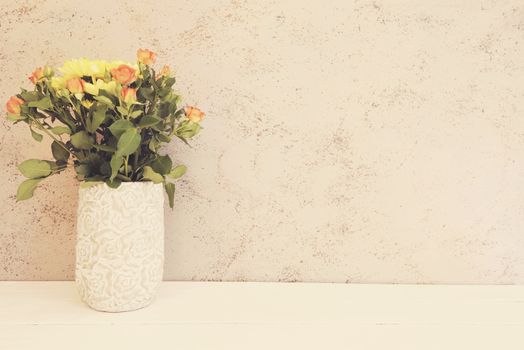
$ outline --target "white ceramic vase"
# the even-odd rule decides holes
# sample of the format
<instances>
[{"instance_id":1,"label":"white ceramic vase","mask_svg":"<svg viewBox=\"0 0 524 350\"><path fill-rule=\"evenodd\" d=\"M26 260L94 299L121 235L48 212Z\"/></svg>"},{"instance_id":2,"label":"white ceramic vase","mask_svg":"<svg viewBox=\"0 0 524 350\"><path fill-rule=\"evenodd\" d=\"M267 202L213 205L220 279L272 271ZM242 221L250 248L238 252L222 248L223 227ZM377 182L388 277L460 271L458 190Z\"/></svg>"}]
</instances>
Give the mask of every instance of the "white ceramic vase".
<instances>
[{"instance_id":1,"label":"white ceramic vase","mask_svg":"<svg viewBox=\"0 0 524 350\"><path fill-rule=\"evenodd\" d=\"M152 302L163 275L164 245L164 200L162 184L154 184L150 182L132 182L121 184L117 189L113 189L104 184L79 189L76 254L76 283L82 299L92 308L100 311L119 312L135 310L146 306Z\"/></svg>"}]
</instances>

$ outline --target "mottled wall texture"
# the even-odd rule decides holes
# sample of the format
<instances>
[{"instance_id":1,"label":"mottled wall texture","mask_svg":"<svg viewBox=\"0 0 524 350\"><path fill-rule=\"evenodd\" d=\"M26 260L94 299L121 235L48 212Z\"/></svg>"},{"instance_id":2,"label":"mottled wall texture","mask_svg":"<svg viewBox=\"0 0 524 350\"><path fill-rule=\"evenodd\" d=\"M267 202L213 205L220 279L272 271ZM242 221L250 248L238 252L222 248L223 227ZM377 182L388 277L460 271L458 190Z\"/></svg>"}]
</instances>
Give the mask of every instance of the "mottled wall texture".
<instances>
[{"instance_id":1,"label":"mottled wall texture","mask_svg":"<svg viewBox=\"0 0 524 350\"><path fill-rule=\"evenodd\" d=\"M524 3L520 0L445 0L347 1L253 0L29 1L0 1L0 97L5 100L21 86L31 86L25 76L42 64L59 65L64 59L81 57L133 60L137 47L149 48L157 52L160 60L175 66L179 89L189 102L208 112L203 131L191 148L175 141L166 151L178 161L187 164L190 170L178 185L175 210L166 209L166 279L187 280L435 283L524 283ZM33 143L26 127L1 121L0 133L0 279L48 280L73 278L77 184L71 172L47 180L31 201L16 203L14 193L22 178L14 166L26 158L51 157L47 143Z\"/></svg>"}]
</instances>

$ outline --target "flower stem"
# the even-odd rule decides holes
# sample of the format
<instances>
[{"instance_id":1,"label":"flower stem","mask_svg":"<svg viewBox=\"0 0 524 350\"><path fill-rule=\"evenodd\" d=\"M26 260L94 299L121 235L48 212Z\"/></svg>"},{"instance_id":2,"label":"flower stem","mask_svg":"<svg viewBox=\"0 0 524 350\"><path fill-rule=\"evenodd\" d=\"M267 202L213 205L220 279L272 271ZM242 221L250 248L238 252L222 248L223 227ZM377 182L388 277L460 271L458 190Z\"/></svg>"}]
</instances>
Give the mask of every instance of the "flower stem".
<instances>
[{"instance_id":1,"label":"flower stem","mask_svg":"<svg viewBox=\"0 0 524 350\"><path fill-rule=\"evenodd\" d=\"M128 164L129 156L126 156L124 159L124 166L125 176L128 177Z\"/></svg>"},{"instance_id":2,"label":"flower stem","mask_svg":"<svg viewBox=\"0 0 524 350\"><path fill-rule=\"evenodd\" d=\"M29 118L40 127L38 128L41 129L43 131L55 141L56 141L58 145L70 154L73 155L71 151L64 146L62 142L53 135L46 129L42 123L41 123L35 118L29 115Z\"/></svg>"},{"instance_id":3,"label":"flower stem","mask_svg":"<svg viewBox=\"0 0 524 350\"><path fill-rule=\"evenodd\" d=\"M130 182L132 181L132 179L121 174L117 174L116 177L117 178L118 178L125 181Z\"/></svg>"},{"instance_id":4,"label":"flower stem","mask_svg":"<svg viewBox=\"0 0 524 350\"><path fill-rule=\"evenodd\" d=\"M133 165L133 170L136 175L137 166L138 164L138 160L140 153L140 145L137 150L134 154Z\"/></svg>"}]
</instances>

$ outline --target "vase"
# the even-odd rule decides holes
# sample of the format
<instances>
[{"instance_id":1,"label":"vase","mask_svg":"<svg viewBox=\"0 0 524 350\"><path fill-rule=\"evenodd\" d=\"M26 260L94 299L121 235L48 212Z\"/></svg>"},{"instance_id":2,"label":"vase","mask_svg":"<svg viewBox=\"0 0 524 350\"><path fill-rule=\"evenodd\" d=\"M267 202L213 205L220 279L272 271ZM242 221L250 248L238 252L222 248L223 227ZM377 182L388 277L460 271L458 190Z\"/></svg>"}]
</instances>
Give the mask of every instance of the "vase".
<instances>
[{"instance_id":1,"label":"vase","mask_svg":"<svg viewBox=\"0 0 524 350\"><path fill-rule=\"evenodd\" d=\"M79 190L77 225L76 260L75 279L80 296L85 303L95 310L110 312L120 312L140 309L150 304L156 295L156 291L163 276L164 246L164 206L163 185L150 182L130 182L121 184L116 190L103 183Z\"/></svg>"}]
</instances>

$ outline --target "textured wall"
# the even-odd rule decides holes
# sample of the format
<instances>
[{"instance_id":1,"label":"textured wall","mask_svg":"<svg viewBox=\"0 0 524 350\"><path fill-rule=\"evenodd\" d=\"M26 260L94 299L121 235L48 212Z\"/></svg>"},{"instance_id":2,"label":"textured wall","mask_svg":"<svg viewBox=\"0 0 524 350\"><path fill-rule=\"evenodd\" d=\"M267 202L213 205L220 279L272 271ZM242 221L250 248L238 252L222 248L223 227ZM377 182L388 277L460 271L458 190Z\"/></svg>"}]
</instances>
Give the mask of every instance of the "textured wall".
<instances>
[{"instance_id":1,"label":"textured wall","mask_svg":"<svg viewBox=\"0 0 524 350\"><path fill-rule=\"evenodd\" d=\"M212 1L1 1L0 42L0 97L5 100L21 85L30 86L25 78L35 66L46 64L58 65L65 59L82 57L132 60L137 47L147 47L157 52L160 60L176 67L179 89L189 102L208 112L204 131L190 149L176 142L167 151L190 168L184 180L179 183L175 211L166 210L166 279L456 283L524 283L524 3L519 0L482 1L418 0L376 1ZM77 185L70 173L46 181L33 200L16 204L13 195L21 178L14 165L28 157L51 157L47 145L33 143L26 128L2 122L0 151L0 279L73 279L74 227Z\"/></svg>"}]
</instances>

